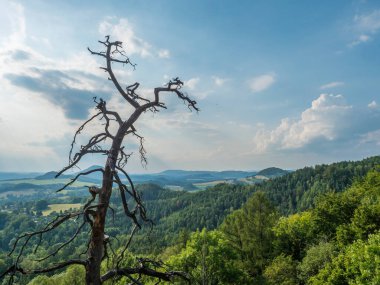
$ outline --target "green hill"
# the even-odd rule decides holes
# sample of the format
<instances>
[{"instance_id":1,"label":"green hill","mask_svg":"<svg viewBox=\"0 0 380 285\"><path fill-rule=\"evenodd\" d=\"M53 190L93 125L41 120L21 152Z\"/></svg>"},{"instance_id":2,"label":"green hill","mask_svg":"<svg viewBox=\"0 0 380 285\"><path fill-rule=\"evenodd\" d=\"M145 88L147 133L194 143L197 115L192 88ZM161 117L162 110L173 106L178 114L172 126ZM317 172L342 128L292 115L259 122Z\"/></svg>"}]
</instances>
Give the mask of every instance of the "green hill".
<instances>
[{"instance_id":1,"label":"green hill","mask_svg":"<svg viewBox=\"0 0 380 285\"><path fill-rule=\"evenodd\" d=\"M260 176L265 176L269 178L278 177L286 174L290 172L286 170L285 170L275 167L268 167L270 168L266 168L260 171L255 175Z\"/></svg>"},{"instance_id":2,"label":"green hill","mask_svg":"<svg viewBox=\"0 0 380 285\"><path fill-rule=\"evenodd\" d=\"M314 167L307 167L255 185L227 184L220 184L199 192L174 191L151 184L139 185L139 189L146 207L148 217L154 221L155 225L152 231L148 225L135 236L131 249L137 252L156 253L174 242L177 235L181 229L192 230L204 228L213 229L219 226L228 214L242 206L254 192L263 191L280 213L285 214L299 212L313 207L316 197L327 192L341 192L348 188L355 180L363 178L369 170L380 164L380 155L355 162L341 162L328 165L318 165ZM18 233L35 229L35 224L32 220L42 222L29 211L30 205L21 201L17 203L13 199L12 204L1 206L7 211L3 213L5 222L0 230L0 237L4 238L1 248L5 252L9 247L9 240ZM107 225L107 233L111 236L117 236L121 241L129 231L129 221L126 220L116 192L112 198L112 207L117 214L113 215L113 211L109 211L111 223ZM58 229L54 234L54 240L69 239L74 230L75 224L67 224L64 228ZM85 245L86 236L84 232L73 246ZM17 216L17 220L12 218Z\"/></svg>"}]
</instances>

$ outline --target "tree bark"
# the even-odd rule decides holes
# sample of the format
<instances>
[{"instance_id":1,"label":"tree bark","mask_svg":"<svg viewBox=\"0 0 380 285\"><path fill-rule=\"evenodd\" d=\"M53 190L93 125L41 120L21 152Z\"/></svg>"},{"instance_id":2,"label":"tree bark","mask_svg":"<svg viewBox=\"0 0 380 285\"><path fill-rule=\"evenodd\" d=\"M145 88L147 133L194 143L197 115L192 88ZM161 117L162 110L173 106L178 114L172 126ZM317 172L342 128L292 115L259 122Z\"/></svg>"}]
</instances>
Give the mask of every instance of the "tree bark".
<instances>
[{"instance_id":1,"label":"tree bark","mask_svg":"<svg viewBox=\"0 0 380 285\"><path fill-rule=\"evenodd\" d=\"M119 153L119 151L122 145L125 135L144 110L144 108L140 107L134 111L134 112L119 128L116 134L111 147L109 153L105 166L105 170L103 174L102 189L98 197L98 203L96 212L95 212L89 249L88 250L88 263L86 267L86 285L101 285L101 274L100 276L101 263L104 257L105 248L105 229L106 217L109 203L112 192L115 168Z\"/></svg>"}]
</instances>

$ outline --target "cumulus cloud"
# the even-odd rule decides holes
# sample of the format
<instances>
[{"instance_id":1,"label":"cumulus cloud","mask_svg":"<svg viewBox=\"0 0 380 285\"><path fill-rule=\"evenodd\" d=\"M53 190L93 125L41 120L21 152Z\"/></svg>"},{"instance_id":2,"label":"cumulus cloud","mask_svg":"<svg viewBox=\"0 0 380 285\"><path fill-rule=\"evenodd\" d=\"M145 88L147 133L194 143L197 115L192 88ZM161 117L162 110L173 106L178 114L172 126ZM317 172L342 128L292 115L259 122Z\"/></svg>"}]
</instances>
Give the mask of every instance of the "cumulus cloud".
<instances>
[{"instance_id":1,"label":"cumulus cloud","mask_svg":"<svg viewBox=\"0 0 380 285\"><path fill-rule=\"evenodd\" d=\"M259 92L263 91L269 88L275 81L275 75L273 74L265 74L253 78L248 81L249 86L252 92L256 93Z\"/></svg>"},{"instance_id":2,"label":"cumulus cloud","mask_svg":"<svg viewBox=\"0 0 380 285\"><path fill-rule=\"evenodd\" d=\"M199 77L195 77L185 81L184 82L184 86L187 90L191 91L191 96L195 98L195 99L202 100L209 96L210 94L214 93L214 90L210 89L207 89L207 85L203 84L200 86L199 86L201 81Z\"/></svg>"},{"instance_id":3,"label":"cumulus cloud","mask_svg":"<svg viewBox=\"0 0 380 285\"><path fill-rule=\"evenodd\" d=\"M160 49L156 50L151 44L136 35L132 25L126 18L117 19L113 17L105 20L100 23L99 28L99 33L102 35L110 35L112 39L118 40L124 42L124 49L128 55L137 54L142 57L155 56L162 58L170 58L170 51L166 49Z\"/></svg>"},{"instance_id":4,"label":"cumulus cloud","mask_svg":"<svg viewBox=\"0 0 380 285\"><path fill-rule=\"evenodd\" d=\"M191 90L194 90L197 86L200 80L200 78L198 77L194 77L196 78L192 78L184 82L184 86Z\"/></svg>"},{"instance_id":5,"label":"cumulus cloud","mask_svg":"<svg viewBox=\"0 0 380 285\"><path fill-rule=\"evenodd\" d=\"M102 35L110 35L112 39L116 39L124 43L124 48L127 54L137 54L142 57L146 57L152 55L152 46L147 42L140 38L136 36L132 27L128 20L123 18L119 19L115 24L115 19L110 18L100 23L99 28L99 33Z\"/></svg>"},{"instance_id":6,"label":"cumulus cloud","mask_svg":"<svg viewBox=\"0 0 380 285\"><path fill-rule=\"evenodd\" d=\"M108 100L108 95L106 92L81 89L72 86L80 85L80 81L78 79L71 76L58 70L43 70L36 68L29 70L28 75L24 74L5 74L4 77L8 79L13 85L24 88L28 90L42 94L46 99L60 107L64 110L68 118L75 119L85 119L88 115L88 111L93 105L92 98L98 96Z\"/></svg>"},{"instance_id":7,"label":"cumulus cloud","mask_svg":"<svg viewBox=\"0 0 380 285\"><path fill-rule=\"evenodd\" d=\"M212 78L214 82L215 85L219 87L223 86L224 84L227 80L226 78L221 78L217 76L212 76Z\"/></svg>"},{"instance_id":8,"label":"cumulus cloud","mask_svg":"<svg viewBox=\"0 0 380 285\"><path fill-rule=\"evenodd\" d=\"M95 96L108 98L109 90L104 73L97 68L98 63L86 53L76 53L71 56L63 58L48 58L28 45L28 40L33 37L26 33L27 22L25 19L23 6L13 2L8 2L6 8L11 16L6 24L10 24L9 33L0 44L0 79L2 103L0 107L1 118L0 133L5 134L0 143L0 169L11 170L30 170L34 167L39 170L54 167L61 167L62 160L60 148L64 148L65 156L70 143L67 138L68 133L70 138L78 119L85 119L94 106L92 98ZM58 142L65 142L65 146L61 146ZM48 143L56 139L54 144ZM43 158L49 157L49 161Z\"/></svg>"},{"instance_id":9,"label":"cumulus cloud","mask_svg":"<svg viewBox=\"0 0 380 285\"><path fill-rule=\"evenodd\" d=\"M15 170L19 171L35 169L36 170L45 169L46 165L58 167L62 167L62 161L55 151L56 146L48 146L44 143L52 139L60 141L66 141L67 134L72 132L72 127L61 109L40 96L32 96L28 93L12 89L12 94L3 93L2 97L6 104L0 104L0 112L2 115L2 123L0 127L0 131L2 135L0 142L0 168L8 171ZM47 164L46 157L49 160Z\"/></svg>"},{"instance_id":10,"label":"cumulus cloud","mask_svg":"<svg viewBox=\"0 0 380 285\"><path fill-rule=\"evenodd\" d=\"M374 100L368 104L368 108L373 109L378 109L379 107L376 101Z\"/></svg>"},{"instance_id":11,"label":"cumulus cloud","mask_svg":"<svg viewBox=\"0 0 380 285\"><path fill-rule=\"evenodd\" d=\"M93 96L108 98L106 90L110 90L105 85L101 83L105 75L97 68L98 64L94 58L87 53L76 53L70 57L62 59L56 59L48 58L29 46L26 40L26 23L23 6L19 4L11 2L8 7L15 16L10 19L12 28L6 42L0 46L0 83L3 87L2 94L4 97L6 92L14 93L16 89L27 94L31 98L38 98L40 95L58 108L62 109L67 118L72 119L82 119L88 116L89 109L93 107ZM16 105L14 112L18 110ZM4 88L6 86L10 87L8 89ZM7 105L7 102L2 103Z\"/></svg>"},{"instance_id":12,"label":"cumulus cloud","mask_svg":"<svg viewBox=\"0 0 380 285\"><path fill-rule=\"evenodd\" d=\"M323 85L321 86L320 87L321 90L323 90L337 87L345 85L344 84L344 82L338 81L334 81L336 82L331 82Z\"/></svg>"},{"instance_id":13,"label":"cumulus cloud","mask_svg":"<svg viewBox=\"0 0 380 285\"><path fill-rule=\"evenodd\" d=\"M352 112L352 106L346 104L343 96L337 95L321 94L317 99L312 102L311 107L303 111L299 119L293 120L289 118L282 119L280 125L273 130L262 129L257 132L254 141L257 153L264 152L271 147L278 149L298 149L303 147L316 141L323 140L331 141L337 139L340 135L348 127L346 124Z\"/></svg>"},{"instance_id":14,"label":"cumulus cloud","mask_svg":"<svg viewBox=\"0 0 380 285\"><path fill-rule=\"evenodd\" d=\"M158 56L161 58L170 58L170 51L166 49L162 49L158 51Z\"/></svg>"}]
</instances>

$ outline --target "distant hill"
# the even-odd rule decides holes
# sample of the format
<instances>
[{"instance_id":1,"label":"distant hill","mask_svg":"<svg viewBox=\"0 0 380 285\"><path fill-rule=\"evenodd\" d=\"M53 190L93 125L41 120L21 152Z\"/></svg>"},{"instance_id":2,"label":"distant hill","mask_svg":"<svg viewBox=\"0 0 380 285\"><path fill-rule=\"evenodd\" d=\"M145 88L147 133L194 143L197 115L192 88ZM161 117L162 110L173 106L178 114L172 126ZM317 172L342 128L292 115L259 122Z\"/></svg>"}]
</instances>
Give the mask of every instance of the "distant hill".
<instances>
[{"instance_id":1,"label":"distant hill","mask_svg":"<svg viewBox=\"0 0 380 285\"><path fill-rule=\"evenodd\" d=\"M241 178L245 177L250 174L254 174L257 172L251 172L234 170L220 171L196 171L176 170L168 170L155 174L151 174L153 175L162 176L175 177L179 177L187 179L196 179L203 180L206 182L205 180L213 179L217 180L218 179L234 179Z\"/></svg>"},{"instance_id":2,"label":"distant hill","mask_svg":"<svg viewBox=\"0 0 380 285\"><path fill-rule=\"evenodd\" d=\"M90 180L94 181L95 180L99 180L99 182L102 178L102 173L100 172L94 172L84 176L82 176L78 179L82 181ZM80 173L81 172L86 172L97 169L102 168L104 167L99 165L98 165L94 165L90 167L83 170L81 170L73 174L72 176L74 176Z\"/></svg>"},{"instance_id":3,"label":"distant hill","mask_svg":"<svg viewBox=\"0 0 380 285\"><path fill-rule=\"evenodd\" d=\"M260 183L267 180L283 176L291 172L291 171L281 169L281 168L274 167L270 167L262 170L258 172L253 175L243 178L239 179L240 182L244 184L253 184Z\"/></svg>"},{"instance_id":4,"label":"distant hill","mask_svg":"<svg viewBox=\"0 0 380 285\"><path fill-rule=\"evenodd\" d=\"M176 170L167 170L159 173L145 174L129 174L135 184L145 184L150 183L158 185L165 188L190 191L195 190L203 190L207 188L223 182L231 183L240 182L239 179L253 175L257 172L237 171L233 170L225 171L198 171ZM55 179L57 171L50 171L46 173L36 173L32 174L24 173L17 173L2 176L8 179L13 178L12 185L4 184L7 180L1 180L3 184L0 183L0 192L4 193L12 191L19 192L25 190L25 186L20 184L27 182L24 179L30 179L27 181L29 189L49 189L45 186L41 188L41 185L51 185L50 189L54 191L59 188L60 184L64 184L81 172L86 172L103 167L95 165L78 172L70 174L63 174L57 179ZM78 177L78 183L100 184L102 177L102 172L93 172L88 175Z\"/></svg>"},{"instance_id":5,"label":"distant hill","mask_svg":"<svg viewBox=\"0 0 380 285\"><path fill-rule=\"evenodd\" d=\"M269 178L278 177L286 174L290 172L291 171L280 169L282 168L272 167L268 167L270 168L266 168L260 171L255 175L260 176L264 176Z\"/></svg>"},{"instance_id":6,"label":"distant hill","mask_svg":"<svg viewBox=\"0 0 380 285\"><path fill-rule=\"evenodd\" d=\"M7 180L20 179L24 179L33 178L37 176L43 174L40 172L27 172L29 173L23 172L0 172L0 180Z\"/></svg>"},{"instance_id":7,"label":"distant hill","mask_svg":"<svg viewBox=\"0 0 380 285\"><path fill-rule=\"evenodd\" d=\"M204 183L218 181L236 180L250 176L255 175L257 172L240 171L236 170L220 171L199 171L177 170L166 170L158 173L144 174L130 174L131 177L135 184L140 184L151 183L156 184L162 187L169 186L179 186L187 190L198 189L193 185L196 183ZM88 178L101 181L102 177L102 173L98 172L95 172L88 175L80 178L81 181L86 181L86 178ZM84 172L101 167L102 166L93 166L82 171Z\"/></svg>"},{"instance_id":8,"label":"distant hill","mask_svg":"<svg viewBox=\"0 0 380 285\"><path fill-rule=\"evenodd\" d=\"M237 171L232 170L228 171L196 171L174 170L167 170L156 174L152 174L152 176L164 177L169 178L179 178L184 179L189 181L204 182L208 182L218 180L222 180L237 179L245 177L248 175L253 175L257 172ZM138 175L134 176L138 179Z\"/></svg>"},{"instance_id":9,"label":"distant hill","mask_svg":"<svg viewBox=\"0 0 380 285\"><path fill-rule=\"evenodd\" d=\"M48 172L42 175L37 176L33 179L40 180L46 180L55 179L55 177L58 172L54 171L49 171L51 172ZM69 175L62 175L58 178L70 178L73 176Z\"/></svg>"}]
</instances>

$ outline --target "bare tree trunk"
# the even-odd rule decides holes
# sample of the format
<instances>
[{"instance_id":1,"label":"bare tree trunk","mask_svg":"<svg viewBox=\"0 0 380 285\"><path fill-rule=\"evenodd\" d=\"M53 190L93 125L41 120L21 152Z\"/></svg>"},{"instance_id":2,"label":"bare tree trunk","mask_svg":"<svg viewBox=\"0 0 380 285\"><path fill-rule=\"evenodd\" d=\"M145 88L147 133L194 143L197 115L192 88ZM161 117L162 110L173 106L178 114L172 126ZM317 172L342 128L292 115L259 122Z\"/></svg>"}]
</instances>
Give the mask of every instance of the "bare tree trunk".
<instances>
[{"instance_id":1,"label":"bare tree trunk","mask_svg":"<svg viewBox=\"0 0 380 285\"><path fill-rule=\"evenodd\" d=\"M115 167L119 151L124 137L121 133L126 124L123 124L119 129L112 144L106 163L103 175L102 187L98 197L98 201L96 213L94 216L94 220L92 228L92 232L88 252L88 264L86 267L86 285L101 285L101 274L100 276L101 263L104 257L105 248L105 225L108 206L112 192L113 180L113 172L115 171Z\"/></svg>"},{"instance_id":2,"label":"bare tree trunk","mask_svg":"<svg viewBox=\"0 0 380 285\"><path fill-rule=\"evenodd\" d=\"M106 217L109 203L112 192L112 188L114 180L114 173L116 164L123 140L127 131L142 113L142 109L140 107L131 115L129 119L119 126L119 128L113 140L112 146L108 152L108 156L104 170L101 190L98 197L98 202L96 211L94 215L92 230L88 252L88 263L86 267L86 285L97 285L102 283L100 274L101 268L101 263L104 258L105 250L105 229Z\"/></svg>"},{"instance_id":3,"label":"bare tree trunk","mask_svg":"<svg viewBox=\"0 0 380 285\"><path fill-rule=\"evenodd\" d=\"M101 284L101 277L100 273L101 263L103 259L104 255L105 238L105 234L104 230L107 211L107 207L102 205L108 205L109 203L110 195L112 191L112 183L113 177L112 172L109 166L107 166L103 175L103 183L102 190L99 195L98 206L96 213L94 217L90 242L88 253L88 262L86 266L86 285L96 285Z\"/></svg>"},{"instance_id":4,"label":"bare tree trunk","mask_svg":"<svg viewBox=\"0 0 380 285\"><path fill-rule=\"evenodd\" d=\"M104 251L104 227L102 221L103 218L101 217L102 213L99 212L96 217L94 223L92 230L91 241L88 254L88 261L86 267L86 285L96 285L101 284L100 274L101 262L103 257Z\"/></svg>"}]
</instances>

